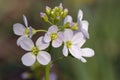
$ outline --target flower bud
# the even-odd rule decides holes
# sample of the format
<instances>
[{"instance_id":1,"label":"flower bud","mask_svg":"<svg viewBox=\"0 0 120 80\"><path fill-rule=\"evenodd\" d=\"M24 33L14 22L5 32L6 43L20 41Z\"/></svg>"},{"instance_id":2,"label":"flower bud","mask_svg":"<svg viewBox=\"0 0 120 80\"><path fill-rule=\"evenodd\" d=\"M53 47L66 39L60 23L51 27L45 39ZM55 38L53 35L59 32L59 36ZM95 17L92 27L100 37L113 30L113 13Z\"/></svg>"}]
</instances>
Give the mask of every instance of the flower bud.
<instances>
[{"instance_id":1,"label":"flower bud","mask_svg":"<svg viewBox=\"0 0 120 80\"><path fill-rule=\"evenodd\" d=\"M59 8L62 12L63 9L62 2L61 4L60 2Z\"/></svg>"},{"instance_id":2,"label":"flower bud","mask_svg":"<svg viewBox=\"0 0 120 80\"><path fill-rule=\"evenodd\" d=\"M46 6L46 12L49 16L50 15L51 9L50 7Z\"/></svg>"},{"instance_id":3,"label":"flower bud","mask_svg":"<svg viewBox=\"0 0 120 80\"><path fill-rule=\"evenodd\" d=\"M71 26L71 29L76 31L77 29L78 31L78 24L76 23L75 22L73 26Z\"/></svg>"},{"instance_id":4,"label":"flower bud","mask_svg":"<svg viewBox=\"0 0 120 80\"><path fill-rule=\"evenodd\" d=\"M44 20L44 21L48 22L48 16L46 14L41 12L40 14L41 16Z\"/></svg>"},{"instance_id":5,"label":"flower bud","mask_svg":"<svg viewBox=\"0 0 120 80\"><path fill-rule=\"evenodd\" d=\"M64 28L69 28L70 27L70 23L68 22L64 24Z\"/></svg>"},{"instance_id":6,"label":"flower bud","mask_svg":"<svg viewBox=\"0 0 120 80\"><path fill-rule=\"evenodd\" d=\"M64 9L63 13L63 17L65 17L68 13L68 9Z\"/></svg>"},{"instance_id":7,"label":"flower bud","mask_svg":"<svg viewBox=\"0 0 120 80\"><path fill-rule=\"evenodd\" d=\"M58 11L60 10L58 9L60 8L56 7L54 8L55 12Z\"/></svg>"}]
</instances>

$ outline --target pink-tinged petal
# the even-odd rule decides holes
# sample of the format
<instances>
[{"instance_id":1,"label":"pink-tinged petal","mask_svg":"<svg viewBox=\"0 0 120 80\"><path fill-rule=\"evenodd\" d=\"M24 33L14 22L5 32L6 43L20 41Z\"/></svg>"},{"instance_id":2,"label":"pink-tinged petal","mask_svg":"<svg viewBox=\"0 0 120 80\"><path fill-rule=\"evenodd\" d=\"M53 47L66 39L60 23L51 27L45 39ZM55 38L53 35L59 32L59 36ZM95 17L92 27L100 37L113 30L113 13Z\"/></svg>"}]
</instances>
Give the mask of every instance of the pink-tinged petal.
<instances>
[{"instance_id":1,"label":"pink-tinged petal","mask_svg":"<svg viewBox=\"0 0 120 80\"><path fill-rule=\"evenodd\" d=\"M21 47L22 48L27 51L31 51L34 46L34 45L33 41L29 38L27 37L23 37L22 39L21 37L19 44Z\"/></svg>"},{"instance_id":2,"label":"pink-tinged petal","mask_svg":"<svg viewBox=\"0 0 120 80\"><path fill-rule=\"evenodd\" d=\"M86 40L81 32L77 32L79 33L76 33L72 39L73 46L74 45L78 45L80 47L84 44Z\"/></svg>"},{"instance_id":3,"label":"pink-tinged petal","mask_svg":"<svg viewBox=\"0 0 120 80\"><path fill-rule=\"evenodd\" d=\"M83 34L85 38L89 39L88 26L89 25L88 21L85 21L85 20L81 22L81 26L82 25L80 29L80 30Z\"/></svg>"},{"instance_id":4,"label":"pink-tinged petal","mask_svg":"<svg viewBox=\"0 0 120 80\"><path fill-rule=\"evenodd\" d=\"M89 25L88 21L84 20L82 22L81 20L82 28L87 31L88 31L88 27Z\"/></svg>"},{"instance_id":5,"label":"pink-tinged petal","mask_svg":"<svg viewBox=\"0 0 120 80\"><path fill-rule=\"evenodd\" d=\"M66 46L64 44L63 50L62 51L64 56L68 56L68 50Z\"/></svg>"},{"instance_id":6,"label":"pink-tinged petal","mask_svg":"<svg viewBox=\"0 0 120 80\"><path fill-rule=\"evenodd\" d=\"M72 39L73 37L73 31L69 29L65 29L64 34L63 32L64 36L64 41L67 41Z\"/></svg>"},{"instance_id":7,"label":"pink-tinged petal","mask_svg":"<svg viewBox=\"0 0 120 80\"><path fill-rule=\"evenodd\" d=\"M81 20L82 20L83 16L83 14L82 10L79 10L78 13L78 19Z\"/></svg>"},{"instance_id":8,"label":"pink-tinged petal","mask_svg":"<svg viewBox=\"0 0 120 80\"><path fill-rule=\"evenodd\" d=\"M74 46L73 44L72 48L69 48L69 50L72 56L73 56L78 59L82 56L82 52L80 48L78 46Z\"/></svg>"},{"instance_id":9,"label":"pink-tinged petal","mask_svg":"<svg viewBox=\"0 0 120 80\"><path fill-rule=\"evenodd\" d=\"M49 28L47 33L49 34L54 33L55 33L59 30L58 29L56 25L54 25Z\"/></svg>"},{"instance_id":10,"label":"pink-tinged petal","mask_svg":"<svg viewBox=\"0 0 120 80\"><path fill-rule=\"evenodd\" d=\"M36 59L36 56L30 52L29 52L25 54L24 54L21 59L23 64L26 66L31 66L35 63Z\"/></svg>"},{"instance_id":11,"label":"pink-tinged petal","mask_svg":"<svg viewBox=\"0 0 120 80\"><path fill-rule=\"evenodd\" d=\"M64 32L58 32L58 38L59 38L63 41L64 38L63 33Z\"/></svg>"},{"instance_id":12,"label":"pink-tinged petal","mask_svg":"<svg viewBox=\"0 0 120 80\"><path fill-rule=\"evenodd\" d=\"M49 43L51 41L50 34L46 33L44 37L44 41L47 43Z\"/></svg>"},{"instance_id":13,"label":"pink-tinged petal","mask_svg":"<svg viewBox=\"0 0 120 80\"><path fill-rule=\"evenodd\" d=\"M47 65L51 60L51 56L48 52L44 51L40 51L37 56L37 59L39 63L43 65Z\"/></svg>"},{"instance_id":14,"label":"pink-tinged petal","mask_svg":"<svg viewBox=\"0 0 120 80\"><path fill-rule=\"evenodd\" d=\"M68 16L66 16L64 20L64 24L68 23L67 22L71 23L72 22L72 18L69 14Z\"/></svg>"},{"instance_id":15,"label":"pink-tinged petal","mask_svg":"<svg viewBox=\"0 0 120 80\"><path fill-rule=\"evenodd\" d=\"M17 40L17 45L20 46L20 44L21 40L25 37L28 37L24 35L24 36L19 37Z\"/></svg>"},{"instance_id":16,"label":"pink-tinged petal","mask_svg":"<svg viewBox=\"0 0 120 80\"><path fill-rule=\"evenodd\" d=\"M74 32L76 33L79 32L82 32L82 28L83 30L82 25L82 21L78 19L78 30Z\"/></svg>"},{"instance_id":17,"label":"pink-tinged petal","mask_svg":"<svg viewBox=\"0 0 120 80\"><path fill-rule=\"evenodd\" d=\"M81 29L81 31L83 34L85 39L89 39L89 35L88 31L87 31L83 29Z\"/></svg>"},{"instance_id":18,"label":"pink-tinged petal","mask_svg":"<svg viewBox=\"0 0 120 80\"><path fill-rule=\"evenodd\" d=\"M61 46L63 41L62 40L58 38L58 39L52 41L52 46L55 48L57 48Z\"/></svg>"},{"instance_id":19,"label":"pink-tinged petal","mask_svg":"<svg viewBox=\"0 0 120 80\"><path fill-rule=\"evenodd\" d=\"M62 32L58 32L58 38L57 39L52 41L52 46L55 48L57 48L61 46L63 41L63 33Z\"/></svg>"},{"instance_id":20,"label":"pink-tinged petal","mask_svg":"<svg viewBox=\"0 0 120 80\"><path fill-rule=\"evenodd\" d=\"M28 27L28 23L27 19L25 15L23 15L23 20L26 27Z\"/></svg>"},{"instance_id":21,"label":"pink-tinged petal","mask_svg":"<svg viewBox=\"0 0 120 80\"><path fill-rule=\"evenodd\" d=\"M84 58L82 57L78 60L80 60L84 63L86 63L88 61Z\"/></svg>"},{"instance_id":22,"label":"pink-tinged petal","mask_svg":"<svg viewBox=\"0 0 120 80\"><path fill-rule=\"evenodd\" d=\"M17 23L13 25L13 28L14 34L19 35L24 35L25 26L19 23Z\"/></svg>"},{"instance_id":23,"label":"pink-tinged petal","mask_svg":"<svg viewBox=\"0 0 120 80\"><path fill-rule=\"evenodd\" d=\"M33 34L33 29L30 25L29 29L30 31L29 37L32 38Z\"/></svg>"},{"instance_id":24,"label":"pink-tinged petal","mask_svg":"<svg viewBox=\"0 0 120 80\"><path fill-rule=\"evenodd\" d=\"M43 37L44 36L40 37L37 39L36 44L40 51L41 50L42 50L46 49L49 45L49 43L44 42Z\"/></svg>"},{"instance_id":25,"label":"pink-tinged petal","mask_svg":"<svg viewBox=\"0 0 120 80\"><path fill-rule=\"evenodd\" d=\"M95 55L93 54L95 54L93 49L89 48L83 48L81 49L83 53L82 54L83 57L91 57Z\"/></svg>"}]
</instances>

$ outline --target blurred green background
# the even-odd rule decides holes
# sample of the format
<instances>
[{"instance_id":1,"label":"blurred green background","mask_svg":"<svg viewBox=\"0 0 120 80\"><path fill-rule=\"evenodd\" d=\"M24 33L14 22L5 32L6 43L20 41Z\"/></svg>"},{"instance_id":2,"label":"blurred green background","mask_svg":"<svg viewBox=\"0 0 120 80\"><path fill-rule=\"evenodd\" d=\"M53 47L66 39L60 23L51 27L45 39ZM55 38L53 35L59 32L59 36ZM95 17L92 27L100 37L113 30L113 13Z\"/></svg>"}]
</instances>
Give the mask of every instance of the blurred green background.
<instances>
[{"instance_id":1,"label":"blurred green background","mask_svg":"<svg viewBox=\"0 0 120 80\"><path fill-rule=\"evenodd\" d=\"M44 12L45 11L45 7L46 5L52 7L57 6L60 4L58 3L63 3L64 8L68 8L69 10L69 14L73 16L75 22L77 19L77 14L79 9L82 9L84 13L84 19L89 21L89 27L90 39L88 40L87 41L83 47L89 47L95 50L95 56L91 58L87 58L88 63L83 63L75 59L71 58L67 58L60 61L56 63L52 69L52 72L56 73L58 77L58 80L120 80L120 28L120 0L0 0L0 80L25 80L21 78L21 74L26 71L30 72L30 71L29 67L25 67L21 62L21 56L26 52L16 45L16 41L18 37L18 36L14 35L13 32L12 28L13 24L19 22L23 24L22 15L24 14L27 16L29 24L30 25L35 28L47 29L49 26L49 24L46 24L40 17L40 12ZM38 37L34 37L35 39Z\"/></svg>"}]
</instances>

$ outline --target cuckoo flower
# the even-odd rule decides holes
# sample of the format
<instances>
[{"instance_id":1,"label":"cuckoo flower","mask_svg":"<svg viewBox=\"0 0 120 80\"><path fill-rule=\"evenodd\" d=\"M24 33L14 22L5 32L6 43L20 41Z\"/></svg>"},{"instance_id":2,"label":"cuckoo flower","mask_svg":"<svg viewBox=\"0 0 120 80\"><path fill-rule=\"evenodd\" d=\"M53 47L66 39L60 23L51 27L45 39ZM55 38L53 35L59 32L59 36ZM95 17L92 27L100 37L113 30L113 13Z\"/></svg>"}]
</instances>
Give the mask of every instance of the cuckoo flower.
<instances>
[{"instance_id":1,"label":"cuckoo flower","mask_svg":"<svg viewBox=\"0 0 120 80\"><path fill-rule=\"evenodd\" d=\"M64 20L64 24L68 23L71 28L71 29L76 30L75 32L82 32L82 34L84 35L84 38L89 38L89 33L88 33L88 25L89 25L88 21L85 20L82 20L83 17L83 13L82 10L80 10L78 11L78 16L77 16L77 25L75 25L75 23L73 21L72 17L69 15L66 16ZM74 27L73 26L74 26ZM73 28L72 28L73 27Z\"/></svg>"},{"instance_id":2,"label":"cuckoo flower","mask_svg":"<svg viewBox=\"0 0 120 80\"><path fill-rule=\"evenodd\" d=\"M83 62L87 62L86 61L83 57L92 57L94 55L94 51L92 49L88 48L82 48L84 49L81 48L83 44L84 44L86 40L84 38L83 34L80 32L79 32L74 35L72 30L68 29L66 29L64 33L64 38L63 42L64 40L63 54L64 56L68 56L69 51L71 55L80 60Z\"/></svg>"},{"instance_id":3,"label":"cuckoo flower","mask_svg":"<svg viewBox=\"0 0 120 80\"><path fill-rule=\"evenodd\" d=\"M28 27L28 23L27 19L25 15L23 15L23 19L25 26L19 23L14 24L13 27L14 34L15 34L22 37L22 36L26 36L31 38L35 32L35 30L31 27L32 26ZM20 37L17 41L17 45L19 45L21 39Z\"/></svg>"},{"instance_id":4,"label":"cuckoo flower","mask_svg":"<svg viewBox=\"0 0 120 80\"><path fill-rule=\"evenodd\" d=\"M49 28L47 33L45 34L44 39L45 42L48 43L51 41L52 41L52 46L55 48L57 48L61 46L63 41L63 33L62 32L58 32L58 30L57 26L54 25Z\"/></svg>"},{"instance_id":5,"label":"cuckoo flower","mask_svg":"<svg viewBox=\"0 0 120 80\"><path fill-rule=\"evenodd\" d=\"M43 37L39 37L36 42L36 44L35 46L33 42L30 38L23 36L25 37L22 37L20 44L21 48L22 48L27 51L29 51L21 57L23 58L21 59L23 64L27 66L30 66L34 64L36 60L36 58L38 62L42 65L46 65L51 61L51 57L49 53L45 51L42 50L45 50L49 45L49 43L45 43L43 40Z\"/></svg>"}]
</instances>

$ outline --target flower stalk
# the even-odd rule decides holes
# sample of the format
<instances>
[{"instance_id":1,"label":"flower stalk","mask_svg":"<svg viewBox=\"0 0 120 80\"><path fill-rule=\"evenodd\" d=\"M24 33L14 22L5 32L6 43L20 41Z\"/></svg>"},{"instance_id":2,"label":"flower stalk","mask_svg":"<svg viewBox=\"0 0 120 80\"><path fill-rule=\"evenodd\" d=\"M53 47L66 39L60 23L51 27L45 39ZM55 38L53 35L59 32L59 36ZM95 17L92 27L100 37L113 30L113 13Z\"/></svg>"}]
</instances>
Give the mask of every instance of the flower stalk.
<instances>
[{"instance_id":1,"label":"flower stalk","mask_svg":"<svg viewBox=\"0 0 120 80\"><path fill-rule=\"evenodd\" d=\"M46 64L45 71L45 80L51 80L49 79L50 71L50 62L47 66Z\"/></svg>"}]
</instances>

